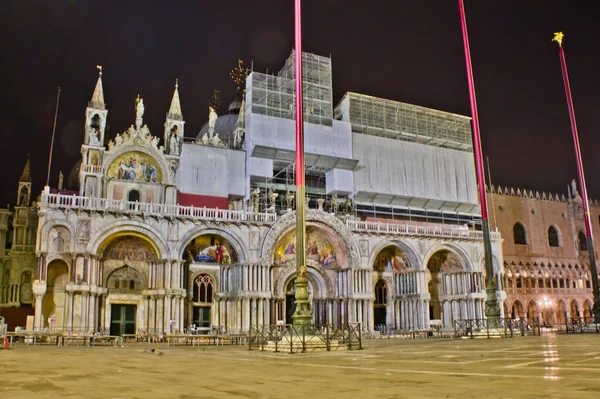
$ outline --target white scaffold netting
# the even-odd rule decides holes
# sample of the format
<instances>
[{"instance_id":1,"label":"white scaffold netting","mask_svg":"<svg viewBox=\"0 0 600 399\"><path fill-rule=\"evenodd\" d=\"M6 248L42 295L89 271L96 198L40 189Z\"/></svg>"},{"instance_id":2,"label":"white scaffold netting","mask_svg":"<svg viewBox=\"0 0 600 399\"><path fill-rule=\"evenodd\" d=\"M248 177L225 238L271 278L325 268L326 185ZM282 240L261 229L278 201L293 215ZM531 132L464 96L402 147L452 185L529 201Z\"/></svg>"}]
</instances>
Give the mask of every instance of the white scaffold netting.
<instances>
[{"instance_id":1,"label":"white scaffold netting","mask_svg":"<svg viewBox=\"0 0 600 399\"><path fill-rule=\"evenodd\" d=\"M227 197L231 195L243 196L245 192L245 152L221 148L212 147L194 144L185 144L182 149L180 166L177 175L177 184L180 191L185 193L221 197Z\"/></svg>"},{"instance_id":2,"label":"white scaffold netting","mask_svg":"<svg viewBox=\"0 0 600 399\"><path fill-rule=\"evenodd\" d=\"M353 158L358 159L360 168L354 173L354 185L357 192L365 192L389 194L408 197L413 197L472 204L478 204L473 153L362 134L353 134Z\"/></svg>"}]
</instances>

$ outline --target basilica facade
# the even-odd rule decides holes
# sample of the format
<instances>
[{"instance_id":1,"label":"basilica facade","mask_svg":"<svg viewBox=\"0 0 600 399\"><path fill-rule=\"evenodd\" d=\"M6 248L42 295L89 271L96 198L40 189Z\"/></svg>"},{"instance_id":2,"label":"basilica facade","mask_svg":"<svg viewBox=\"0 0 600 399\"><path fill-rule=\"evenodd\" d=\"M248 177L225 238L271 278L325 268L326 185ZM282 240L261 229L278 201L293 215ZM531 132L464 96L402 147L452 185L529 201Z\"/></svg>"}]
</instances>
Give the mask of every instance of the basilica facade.
<instances>
[{"instance_id":1,"label":"basilica facade","mask_svg":"<svg viewBox=\"0 0 600 399\"><path fill-rule=\"evenodd\" d=\"M451 330L456 320L484 318L486 278L469 117L349 92L333 107L331 59L313 54L302 54L305 72L305 133L307 213L307 248L295 248L294 157L294 78L293 52L276 76L251 71L226 115L218 116L214 109L196 137L186 135L177 83L160 138L144 124L144 99L138 97L131 127L111 138L106 137L107 113L101 73L86 110L81 149L82 157L64 185L45 187L36 204L19 199L20 208L0 214L15 225L11 252L29 260L12 261L1 287L0 307L30 305L34 314L34 328L73 331L105 331L115 335L188 331L191 327L206 331L247 332L252 325L290 323L294 308L295 253L305 250L314 324L360 322L364 331L429 329L432 325ZM527 300L517 296L515 277L527 263L512 254L503 257L503 241L517 222L530 226L513 212L500 212L491 237L496 293L503 315L524 317ZM576 304L583 313L591 292L583 279L565 281L582 295ZM504 193L492 193L497 207L516 208ZM564 265L583 272L584 258Z\"/></svg>"},{"instance_id":2,"label":"basilica facade","mask_svg":"<svg viewBox=\"0 0 600 399\"><path fill-rule=\"evenodd\" d=\"M32 285L36 329L107 330L116 335L142 330L164 332L185 330L191 326L207 330L245 332L251 325L290 322L294 309L295 252L305 250L314 323L360 322L364 329L427 329L433 322L450 329L456 319L484 318L485 280L481 232L472 227L479 216L469 118L350 92L334 109L331 99L331 59L303 53L307 74L306 102L307 248L295 248L294 183L288 178L293 172L293 91L293 53L277 76L250 72L244 94L231 103L229 115L218 116L211 110L209 120L194 140L184 139L184 119L176 86L161 138L154 136L143 122L144 100L137 98L134 124L110 140L104 136L107 116L101 75L86 110L86 127L82 135L82 159L74 173L77 186L44 189L38 204L35 280ZM504 302L501 236L492 232L498 300ZM397 123L382 125L383 115L395 112ZM269 98L267 90L278 92Z\"/></svg>"}]
</instances>

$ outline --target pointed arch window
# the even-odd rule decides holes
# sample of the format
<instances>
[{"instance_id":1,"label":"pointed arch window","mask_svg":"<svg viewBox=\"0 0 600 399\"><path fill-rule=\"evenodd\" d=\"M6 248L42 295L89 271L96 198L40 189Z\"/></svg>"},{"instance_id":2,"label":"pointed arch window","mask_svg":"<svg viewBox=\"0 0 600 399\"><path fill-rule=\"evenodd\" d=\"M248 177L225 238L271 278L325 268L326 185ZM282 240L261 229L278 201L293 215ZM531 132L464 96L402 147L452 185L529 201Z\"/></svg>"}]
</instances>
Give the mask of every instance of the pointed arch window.
<instances>
[{"instance_id":1,"label":"pointed arch window","mask_svg":"<svg viewBox=\"0 0 600 399\"><path fill-rule=\"evenodd\" d=\"M387 285L384 280L379 280L376 285L375 288L375 305L387 305L388 301L388 290Z\"/></svg>"},{"instance_id":2,"label":"pointed arch window","mask_svg":"<svg viewBox=\"0 0 600 399\"><path fill-rule=\"evenodd\" d=\"M579 250L582 251L588 251L587 238L583 231L580 231L578 235L579 245Z\"/></svg>"},{"instance_id":3,"label":"pointed arch window","mask_svg":"<svg viewBox=\"0 0 600 399\"><path fill-rule=\"evenodd\" d=\"M193 301L199 303L211 304L214 300L214 282L211 276L205 274L201 274L195 278L193 286Z\"/></svg>"},{"instance_id":4,"label":"pointed arch window","mask_svg":"<svg viewBox=\"0 0 600 399\"><path fill-rule=\"evenodd\" d=\"M513 226L514 242L516 244L526 245L527 243L527 238L525 228L520 222L518 222Z\"/></svg>"},{"instance_id":5,"label":"pointed arch window","mask_svg":"<svg viewBox=\"0 0 600 399\"><path fill-rule=\"evenodd\" d=\"M552 247L560 247L560 244L559 233L556 227L552 226L550 226L548 230L548 238L549 246Z\"/></svg>"}]
</instances>

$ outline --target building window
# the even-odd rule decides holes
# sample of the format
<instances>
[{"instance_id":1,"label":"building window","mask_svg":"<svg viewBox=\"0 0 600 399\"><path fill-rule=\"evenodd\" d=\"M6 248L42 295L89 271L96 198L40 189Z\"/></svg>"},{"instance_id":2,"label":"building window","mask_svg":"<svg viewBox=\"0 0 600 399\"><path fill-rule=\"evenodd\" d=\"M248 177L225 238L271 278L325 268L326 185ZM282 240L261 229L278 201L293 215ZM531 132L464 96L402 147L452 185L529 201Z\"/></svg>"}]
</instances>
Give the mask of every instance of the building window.
<instances>
[{"instance_id":1,"label":"building window","mask_svg":"<svg viewBox=\"0 0 600 399\"><path fill-rule=\"evenodd\" d=\"M551 227L548 230L548 234L549 246L554 247L560 247L560 243L558 230L553 226L549 226Z\"/></svg>"},{"instance_id":2,"label":"building window","mask_svg":"<svg viewBox=\"0 0 600 399\"><path fill-rule=\"evenodd\" d=\"M582 251L587 251L588 249L587 242L587 238L583 232L581 231L580 231L578 236L579 244L579 250Z\"/></svg>"},{"instance_id":3,"label":"building window","mask_svg":"<svg viewBox=\"0 0 600 399\"><path fill-rule=\"evenodd\" d=\"M384 280L379 280L381 281L378 281L375 287L375 305L387 305L388 300L387 299L388 295L387 294L387 285Z\"/></svg>"},{"instance_id":4,"label":"building window","mask_svg":"<svg viewBox=\"0 0 600 399\"><path fill-rule=\"evenodd\" d=\"M214 298L214 284L213 280L211 276L205 274L201 274L195 278L193 288L193 302L209 304L213 302Z\"/></svg>"},{"instance_id":5,"label":"building window","mask_svg":"<svg viewBox=\"0 0 600 399\"><path fill-rule=\"evenodd\" d=\"M131 202L139 202L140 198L140 194L138 190L131 190L128 195L128 201Z\"/></svg>"},{"instance_id":6,"label":"building window","mask_svg":"<svg viewBox=\"0 0 600 399\"><path fill-rule=\"evenodd\" d=\"M527 239L525 229L523 225L519 222L518 222L513 226L514 242L516 244L526 245L527 243Z\"/></svg>"}]
</instances>

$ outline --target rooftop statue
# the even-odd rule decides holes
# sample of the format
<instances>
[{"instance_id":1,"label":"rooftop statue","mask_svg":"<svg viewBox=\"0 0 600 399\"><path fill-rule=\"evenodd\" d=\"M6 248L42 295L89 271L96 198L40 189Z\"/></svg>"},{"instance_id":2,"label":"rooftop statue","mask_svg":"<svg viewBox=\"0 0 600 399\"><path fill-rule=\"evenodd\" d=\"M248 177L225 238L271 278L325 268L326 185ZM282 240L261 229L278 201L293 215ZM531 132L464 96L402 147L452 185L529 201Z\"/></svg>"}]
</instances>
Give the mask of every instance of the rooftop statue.
<instances>
[{"instance_id":1,"label":"rooftop statue","mask_svg":"<svg viewBox=\"0 0 600 399\"><path fill-rule=\"evenodd\" d=\"M208 134L211 139L212 138L214 134L216 122L218 116L214 109L211 107L209 107L209 113Z\"/></svg>"},{"instance_id":2,"label":"rooftop statue","mask_svg":"<svg viewBox=\"0 0 600 399\"><path fill-rule=\"evenodd\" d=\"M138 99L136 102L136 119L140 119L143 117L144 111L145 110L143 102L143 98L140 98L138 94Z\"/></svg>"}]
</instances>

